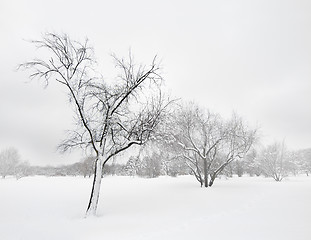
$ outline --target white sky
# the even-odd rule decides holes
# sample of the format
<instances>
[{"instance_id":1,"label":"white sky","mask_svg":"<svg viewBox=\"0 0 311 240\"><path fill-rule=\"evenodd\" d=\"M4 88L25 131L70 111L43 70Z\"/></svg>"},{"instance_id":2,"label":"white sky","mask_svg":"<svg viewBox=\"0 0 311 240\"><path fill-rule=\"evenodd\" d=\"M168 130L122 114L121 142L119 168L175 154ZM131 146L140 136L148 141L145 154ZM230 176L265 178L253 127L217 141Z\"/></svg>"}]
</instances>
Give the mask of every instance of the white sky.
<instances>
[{"instance_id":1,"label":"white sky","mask_svg":"<svg viewBox=\"0 0 311 240\"><path fill-rule=\"evenodd\" d=\"M156 53L161 58L167 85L175 96L194 101L228 117L235 110L254 126L260 126L264 141L281 140L285 138L288 146L294 149L311 147L311 13L311 0L244 0L167 1L163 0L151 1L142 0L86 1L0 0L0 10L1 53L0 58L0 149L9 146L16 146L24 159L36 164L68 163L82 158L77 154L68 154L62 157L54 151L62 136L63 131L70 127L71 111L63 91L59 86L52 85L44 90L40 84L36 82L25 84L28 80L26 72L14 72L16 65L37 55L32 45L22 39L37 39L45 31L65 32L80 40L88 37L94 49L104 75L108 76L112 62L108 55L112 52L125 57L130 47L136 59L149 62Z\"/></svg>"}]
</instances>

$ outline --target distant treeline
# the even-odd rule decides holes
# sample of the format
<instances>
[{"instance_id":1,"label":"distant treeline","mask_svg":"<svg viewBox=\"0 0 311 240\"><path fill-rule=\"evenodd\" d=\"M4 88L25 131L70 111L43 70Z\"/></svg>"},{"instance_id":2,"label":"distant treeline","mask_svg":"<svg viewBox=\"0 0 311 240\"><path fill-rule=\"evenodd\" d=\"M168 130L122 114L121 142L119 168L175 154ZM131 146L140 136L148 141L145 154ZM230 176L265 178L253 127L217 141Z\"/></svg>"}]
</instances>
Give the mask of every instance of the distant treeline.
<instances>
[{"instance_id":1,"label":"distant treeline","mask_svg":"<svg viewBox=\"0 0 311 240\"><path fill-rule=\"evenodd\" d=\"M280 145L273 144L265 148L260 151L253 149L241 160L232 162L222 173L222 176L232 177L234 175L242 176L246 174L250 176L261 176L272 177L278 181L289 175L293 175L304 174L309 175L311 172L311 149L295 151L285 151L281 154L282 149ZM103 175L137 176L151 178L163 175L173 176L182 175L190 175L192 173L182 157L177 157L166 152L160 152L155 150L148 154L130 157L125 164L120 164L113 161L112 164L106 166ZM0 175L4 178L7 176L13 176L18 179L23 177L39 175L40 176L76 176L91 177L94 172L94 157L86 157L79 162L68 165L56 166L33 166L26 162L22 162L18 151L14 148L9 148L0 152Z\"/></svg>"}]
</instances>

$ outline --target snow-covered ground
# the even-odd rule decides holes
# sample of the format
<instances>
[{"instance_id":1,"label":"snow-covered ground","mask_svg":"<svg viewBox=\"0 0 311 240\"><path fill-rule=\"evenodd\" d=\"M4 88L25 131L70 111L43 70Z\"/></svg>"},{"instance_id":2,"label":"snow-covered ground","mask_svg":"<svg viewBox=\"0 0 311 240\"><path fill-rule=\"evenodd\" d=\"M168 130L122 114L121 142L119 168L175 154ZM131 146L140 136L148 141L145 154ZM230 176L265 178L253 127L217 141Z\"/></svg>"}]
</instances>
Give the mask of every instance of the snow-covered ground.
<instances>
[{"instance_id":1,"label":"snow-covered ground","mask_svg":"<svg viewBox=\"0 0 311 240\"><path fill-rule=\"evenodd\" d=\"M96 239L123 240L180 239L251 240L311 240L311 177L303 177L289 178L279 183L271 179L247 177L217 180L212 188L202 189L191 175L177 178L164 177L153 179L146 179L126 177L107 177L103 179L98 213L98 217L84 219L84 213L87 203L91 185L91 179L85 179L78 177L29 177L18 180L12 179L0 179L0 240L6 240L91 240Z\"/></svg>"}]
</instances>

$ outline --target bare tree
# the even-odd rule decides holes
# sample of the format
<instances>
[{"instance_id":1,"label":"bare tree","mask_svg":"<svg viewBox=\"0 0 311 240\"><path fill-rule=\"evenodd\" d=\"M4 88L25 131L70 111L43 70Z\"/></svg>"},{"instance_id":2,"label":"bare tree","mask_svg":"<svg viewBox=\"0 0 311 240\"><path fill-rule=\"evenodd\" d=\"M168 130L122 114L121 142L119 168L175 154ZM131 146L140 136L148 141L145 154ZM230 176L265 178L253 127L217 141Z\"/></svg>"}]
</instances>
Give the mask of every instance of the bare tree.
<instances>
[{"instance_id":1,"label":"bare tree","mask_svg":"<svg viewBox=\"0 0 311 240\"><path fill-rule=\"evenodd\" d=\"M29 163L30 162L25 161L24 162L20 162L16 167L15 174L16 179L21 179L19 178L25 177L31 175L31 167Z\"/></svg>"},{"instance_id":2,"label":"bare tree","mask_svg":"<svg viewBox=\"0 0 311 240\"><path fill-rule=\"evenodd\" d=\"M311 172L311 148L307 148L309 149L303 149L291 152L291 161L296 167L298 172L306 174L308 177Z\"/></svg>"},{"instance_id":3,"label":"bare tree","mask_svg":"<svg viewBox=\"0 0 311 240\"><path fill-rule=\"evenodd\" d=\"M85 176L91 177L92 173L93 175L94 169L94 157L91 156L84 158L80 163L81 166L80 166L82 174L83 174L84 178L87 177Z\"/></svg>"},{"instance_id":4,"label":"bare tree","mask_svg":"<svg viewBox=\"0 0 311 240\"><path fill-rule=\"evenodd\" d=\"M189 174L189 170L186 165L184 159L183 159L179 156L173 152L171 150L171 146L164 146L162 150L164 151L160 151L161 155L161 166L163 175L165 175L175 177L178 175L184 175Z\"/></svg>"},{"instance_id":5,"label":"bare tree","mask_svg":"<svg viewBox=\"0 0 311 240\"><path fill-rule=\"evenodd\" d=\"M259 158L261 168L265 176L271 177L276 181L282 181L285 176L286 176L285 163L285 158L286 150L285 152L284 140L283 143L278 143L276 142L270 145L269 145L263 149Z\"/></svg>"},{"instance_id":6,"label":"bare tree","mask_svg":"<svg viewBox=\"0 0 311 240\"><path fill-rule=\"evenodd\" d=\"M209 170L216 157L217 148L222 138L222 128L219 116L210 112L206 112L193 105L191 105L181 110L177 120L176 126L179 126L179 130L172 135L182 150L182 156L185 160L187 165L202 187L203 186L208 187Z\"/></svg>"},{"instance_id":7,"label":"bare tree","mask_svg":"<svg viewBox=\"0 0 311 240\"><path fill-rule=\"evenodd\" d=\"M301 159L301 163L302 162L301 166L301 170L306 173L306 174L308 177L311 172L311 149L309 148L310 149L305 149L300 151L302 161Z\"/></svg>"},{"instance_id":8,"label":"bare tree","mask_svg":"<svg viewBox=\"0 0 311 240\"><path fill-rule=\"evenodd\" d=\"M111 85L100 77L96 77L94 69L94 56L92 48L90 48L87 40L83 43L72 40L65 34L46 33L41 40L33 41L37 48L47 50L49 55L48 59L38 59L22 64L21 67L32 70L31 78L43 79L47 84L51 81L55 81L63 86L67 91L71 102L75 106L76 120L76 129L70 131L67 137L59 147L63 151L77 147L90 148L96 156L94 162L94 177L91 194L87 208L86 215L95 215L98 203L102 173L105 164L116 155L135 145L142 145L155 134L158 125L161 121L169 102L165 100L161 92L162 78L160 74L160 68L155 57L149 66L136 65L131 54L127 60L113 56L116 66L120 70L120 74ZM151 93L150 88L159 95L153 97L148 97Z\"/></svg>"},{"instance_id":9,"label":"bare tree","mask_svg":"<svg viewBox=\"0 0 311 240\"><path fill-rule=\"evenodd\" d=\"M224 124L224 128L222 140L220 142L220 154L219 161L215 163L212 170L210 174L211 178L210 183L209 181L209 186L212 186L214 181L219 174L232 162L236 160L242 159L247 153L256 140L256 134L257 130L255 129L253 130L248 128L241 118L235 114L233 114L230 120Z\"/></svg>"},{"instance_id":10,"label":"bare tree","mask_svg":"<svg viewBox=\"0 0 311 240\"><path fill-rule=\"evenodd\" d=\"M255 148L251 148L253 149L250 149L246 156L243 159L244 164L245 168L245 172L249 174L251 176L260 176L262 172L262 168L261 170L260 164L258 160L258 152Z\"/></svg>"},{"instance_id":11,"label":"bare tree","mask_svg":"<svg viewBox=\"0 0 311 240\"><path fill-rule=\"evenodd\" d=\"M150 155L145 156L142 158L141 165L141 172L140 174L145 177L153 178L157 177L161 175L161 158L163 157L155 152L154 152Z\"/></svg>"},{"instance_id":12,"label":"bare tree","mask_svg":"<svg viewBox=\"0 0 311 240\"><path fill-rule=\"evenodd\" d=\"M131 156L124 167L125 174L129 176L134 176L139 175L140 169L141 171L142 163L139 156Z\"/></svg>"},{"instance_id":13,"label":"bare tree","mask_svg":"<svg viewBox=\"0 0 311 240\"><path fill-rule=\"evenodd\" d=\"M187 165L202 187L204 184L204 187L212 186L216 177L233 161L243 157L247 152L254 141L256 131L250 130L247 128L241 119L234 115L230 121L224 121L219 115L203 110L193 104L186 107L182 107L173 121L176 122L170 132L173 139L180 148L181 155L185 160Z\"/></svg>"},{"instance_id":14,"label":"bare tree","mask_svg":"<svg viewBox=\"0 0 311 240\"><path fill-rule=\"evenodd\" d=\"M20 162L20 156L18 152L15 148L11 147L6 149L5 149L0 152L0 175L4 178L9 175L15 175L16 173L17 167Z\"/></svg>"}]
</instances>

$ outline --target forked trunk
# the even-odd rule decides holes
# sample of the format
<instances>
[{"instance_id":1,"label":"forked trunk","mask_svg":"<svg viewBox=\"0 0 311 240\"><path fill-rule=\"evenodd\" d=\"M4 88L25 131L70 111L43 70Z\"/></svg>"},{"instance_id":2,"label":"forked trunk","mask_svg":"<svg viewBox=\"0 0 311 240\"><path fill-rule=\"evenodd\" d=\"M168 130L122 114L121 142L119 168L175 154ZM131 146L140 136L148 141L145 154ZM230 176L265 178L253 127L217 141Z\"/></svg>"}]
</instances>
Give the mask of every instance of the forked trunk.
<instances>
[{"instance_id":1,"label":"forked trunk","mask_svg":"<svg viewBox=\"0 0 311 240\"><path fill-rule=\"evenodd\" d=\"M102 177L103 163L102 159L100 157L96 159L95 164L94 176L91 194L88 205L86 213L86 217L92 215L96 215L96 213L99 197L100 193L100 189Z\"/></svg>"}]
</instances>

